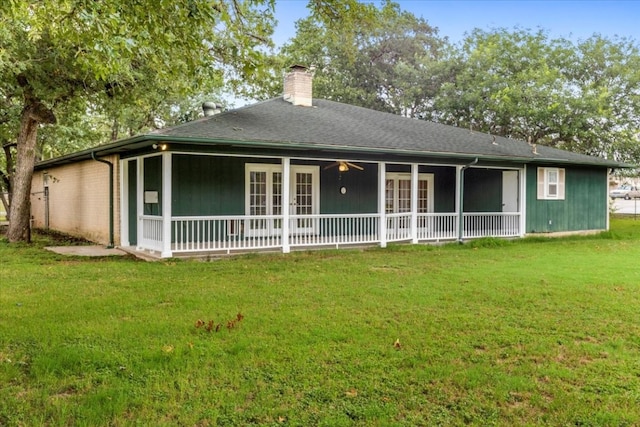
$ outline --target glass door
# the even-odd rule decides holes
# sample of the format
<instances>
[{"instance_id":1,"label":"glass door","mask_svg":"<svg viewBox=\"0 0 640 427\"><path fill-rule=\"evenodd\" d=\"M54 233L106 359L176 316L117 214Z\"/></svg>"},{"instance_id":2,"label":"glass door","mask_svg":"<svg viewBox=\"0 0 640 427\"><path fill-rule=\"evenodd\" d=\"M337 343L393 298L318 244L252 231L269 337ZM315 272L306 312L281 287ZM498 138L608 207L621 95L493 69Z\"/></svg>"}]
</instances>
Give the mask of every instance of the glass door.
<instances>
[{"instance_id":1,"label":"glass door","mask_svg":"<svg viewBox=\"0 0 640 427\"><path fill-rule=\"evenodd\" d=\"M392 234L400 236L405 234L410 228L411 224L411 220L409 215L412 209L411 190L411 173L389 173L386 175L385 202L385 210L387 214L408 214L406 215L395 215L387 220L387 228ZM418 185L417 214L421 214L433 212L433 174L419 174ZM428 226L427 218L418 216L418 227L423 228Z\"/></svg>"},{"instance_id":2,"label":"glass door","mask_svg":"<svg viewBox=\"0 0 640 427\"><path fill-rule=\"evenodd\" d=\"M254 236L268 236L280 233L282 226L282 219L278 217L282 215L282 173L280 165L258 164L246 164L246 215L250 217L246 222L245 228L248 234ZM271 216L279 216L273 219Z\"/></svg>"},{"instance_id":3,"label":"glass door","mask_svg":"<svg viewBox=\"0 0 640 427\"><path fill-rule=\"evenodd\" d=\"M290 214L298 216L309 216L308 218L303 218L297 217L292 222L291 232L295 234L316 234L318 219L311 216L318 214L319 210L318 202L319 198L319 168L315 166L305 166L295 165L291 166L290 209Z\"/></svg>"}]
</instances>

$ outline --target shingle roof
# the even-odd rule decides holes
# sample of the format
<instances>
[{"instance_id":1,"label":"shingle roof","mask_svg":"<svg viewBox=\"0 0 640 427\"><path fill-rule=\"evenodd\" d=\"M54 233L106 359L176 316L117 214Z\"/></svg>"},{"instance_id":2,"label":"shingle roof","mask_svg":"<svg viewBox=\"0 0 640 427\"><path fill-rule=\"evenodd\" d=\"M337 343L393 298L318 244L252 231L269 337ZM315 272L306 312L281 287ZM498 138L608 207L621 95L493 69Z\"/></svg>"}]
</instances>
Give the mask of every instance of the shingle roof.
<instances>
[{"instance_id":1,"label":"shingle roof","mask_svg":"<svg viewBox=\"0 0 640 427\"><path fill-rule=\"evenodd\" d=\"M270 100L204 118L181 125L159 130L151 134L171 138L219 141L233 141L274 145L281 148L294 144L328 150L334 148L381 152L433 155L450 155L456 157L478 156L484 158L537 162L553 162L598 165L605 167L620 167L625 165L608 160L538 145L535 154L531 145L524 141L511 139L447 125L407 118L396 115L331 101L314 99L312 107L295 106L278 97Z\"/></svg>"},{"instance_id":2,"label":"shingle roof","mask_svg":"<svg viewBox=\"0 0 640 427\"><path fill-rule=\"evenodd\" d=\"M486 161L513 161L525 163L590 165L612 168L633 167L627 164L538 145L534 154L532 146L524 141L506 138L461 128L414 119L331 101L314 99L312 107L295 106L280 97L183 124L167 128L41 162L35 166L40 169L50 165L66 163L90 158L94 155L124 154L128 152L143 149L158 141L169 141L181 144L215 145L220 144L242 146L246 149L265 148L277 150L298 149L359 154L364 153L402 155L410 157L458 159L461 163L476 158Z\"/></svg>"}]
</instances>

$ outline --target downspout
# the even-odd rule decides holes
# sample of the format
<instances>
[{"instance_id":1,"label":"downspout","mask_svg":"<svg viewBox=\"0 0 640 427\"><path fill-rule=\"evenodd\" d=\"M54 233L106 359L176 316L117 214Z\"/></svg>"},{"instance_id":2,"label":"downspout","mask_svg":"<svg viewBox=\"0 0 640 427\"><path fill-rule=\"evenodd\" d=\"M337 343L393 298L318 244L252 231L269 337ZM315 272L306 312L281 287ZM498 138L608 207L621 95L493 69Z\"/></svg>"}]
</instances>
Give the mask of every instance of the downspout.
<instances>
[{"instance_id":1,"label":"downspout","mask_svg":"<svg viewBox=\"0 0 640 427\"><path fill-rule=\"evenodd\" d=\"M92 159L99 162L107 164L109 167L109 243L107 248L114 248L114 219L113 208L114 204L113 183L113 164L109 161L95 157L95 151L92 151L91 154Z\"/></svg>"},{"instance_id":2,"label":"downspout","mask_svg":"<svg viewBox=\"0 0 640 427\"><path fill-rule=\"evenodd\" d=\"M465 170L478 163L478 158L476 157L472 162L462 167L460 171L460 182L459 203L460 212L459 210L458 242L461 244L463 243L463 238L464 216L463 218L464 210L464 202L463 204L464 196L464 174Z\"/></svg>"}]
</instances>

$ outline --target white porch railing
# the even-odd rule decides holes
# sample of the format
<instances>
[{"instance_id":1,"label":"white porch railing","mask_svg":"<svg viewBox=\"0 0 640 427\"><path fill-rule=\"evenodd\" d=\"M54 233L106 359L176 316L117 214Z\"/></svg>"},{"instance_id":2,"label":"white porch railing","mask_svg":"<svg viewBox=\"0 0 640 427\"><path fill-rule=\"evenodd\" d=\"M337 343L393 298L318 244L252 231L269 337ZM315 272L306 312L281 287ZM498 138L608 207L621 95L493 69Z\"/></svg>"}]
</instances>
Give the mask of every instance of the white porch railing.
<instances>
[{"instance_id":1,"label":"white porch railing","mask_svg":"<svg viewBox=\"0 0 640 427\"><path fill-rule=\"evenodd\" d=\"M386 215L387 225L387 241L390 242L408 240L412 238L411 219L412 213L394 213Z\"/></svg>"},{"instance_id":2,"label":"white porch railing","mask_svg":"<svg viewBox=\"0 0 640 427\"><path fill-rule=\"evenodd\" d=\"M290 217L290 231L289 242L290 246L322 246L333 245L337 246L349 244L369 244L379 242L379 214L346 214L344 215L295 215Z\"/></svg>"},{"instance_id":3,"label":"white porch railing","mask_svg":"<svg viewBox=\"0 0 640 427\"><path fill-rule=\"evenodd\" d=\"M144 249L155 251L163 251L163 218L159 216L142 215L141 219L142 227L141 240L137 246Z\"/></svg>"},{"instance_id":4,"label":"white porch railing","mask_svg":"<svg viewBox=\"0 0 640 427\"><path fill-rule=\"evenodd\" d=\"M425 214L418 214L418 240L423 241L453 240L458 238L459 215L456 213L429 213Z\"/></svg>"},{"instance_id":5,"label":"white porch railing","mask_svg":"<svg viewBox=\"0 0 640 427\"><path fill-rule=\"evenodd\" d=\"M520 236L520 213L516 212L512 213L506 213L501 212L497 213L463 213L464 229L463 238L496 237L515 237Z\"/></svg>"},{"instance_id":6,"label":"white porch railing","mask_svg":"<svg viewBox=\"0 0 640 427\"><path fill-rule=\"evenodd\" d=\"M175 253L198 252L225 252L283 248L284 247L340 246L356 244L373 244L381 242L380 230L380 216L376 213L365 214L291 215L289 221L288 245L283 245L282 226L283 216L189 216L172 218L171 230L172 238L171 251ZM520 237L520 213L501 213L463 213L463 238L494 237ZM454 240L458 238L459 213L418 213L417 222L417 240L422 241ZM142 238L138 246L144 250L163 251L162 232L163 218L144 215L141 219ZM412 240L411 213L385 214L387 242Z\"/></svg>"},{"instance_id":7,"label":"white porch railing","mask_svg":"<svg viewBox=\"0 0 640 427\"><path fill-rule=\"evenodd\" d=\"M268 249L282 246L282 236L280 231L274 228L274 224L282 221L282 216L229 216L201 217L191 216L189 217L176 217L172 219L173 252L223 251Z\"/></svg>"}]
</instances>

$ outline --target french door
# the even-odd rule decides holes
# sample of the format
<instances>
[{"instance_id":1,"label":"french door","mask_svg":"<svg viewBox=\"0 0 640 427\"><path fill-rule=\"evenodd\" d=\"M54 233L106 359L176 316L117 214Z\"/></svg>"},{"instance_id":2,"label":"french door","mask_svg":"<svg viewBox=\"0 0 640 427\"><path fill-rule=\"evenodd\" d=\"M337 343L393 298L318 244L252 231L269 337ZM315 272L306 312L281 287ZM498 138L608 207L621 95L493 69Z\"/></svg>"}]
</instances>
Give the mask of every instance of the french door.
<instances>
[{"instance_id":1,"label":"french door","mask_svg":"<svg viewBox=\"0 0 640 427\"><path fill-rule=\"evenodd\" d=\"M267 218L249 218L245 224L245 232L252 236L269 236L281 232L282 226L282 167L279 165L261 164L246 164L245 169L245 207L246 215L250 217L269 217Z\"/></svg>"},{"instance_id":2,"label":"french door","mask_svg":"<svg viewBox=\"0 0 640 427\"><path fill-rule=\"evenodd\" d=\"M319 168L315 166L291 165L290 194L290 215L314 215L318 213L319 185ZM291 233L296 234L315 234L317 227L318 219L310 218L296 218L291 224Z\"/></svg>"},{"instance_id":3,"label":"french door","mask_svg":"<svg viewBox=\"0 0 640 427\"><path fill-rule=\"evenodd\" d=\"M385 212L388 214L409 214L412 210L411 187L411 173L387 173L385 183ZM416 201L418 214L424 213L433 212L433 174L419 174L418 179L418 197ZM387 220L387 228L390 232L400 235L410 229L411 223L410 215L394 215ZM419 218L418 223L418 228L424 228L428 226L427 218Z\"/></svg>"},{"instance_id":4,"label":"french door","mask_svg":"<svg viewBox=\"0 0 640 427\"><path fill-rule=\"evenodd\" d=\"M259 216L265 216L269 218L248 218L245 225L246 232L253 236L268 236L282 233L282 221L283 209L288 203L290 215L312 215L318 213L319 188L319 168L315 166L292 165L290 179L290 200L283 205L283 179L282 166L277 164L245 164L245 197L246 215L250 217ZM296 218L291 224L291 233L309 233L315 231L317 220L310 218Z\"/></svg>"}]
</instances>

